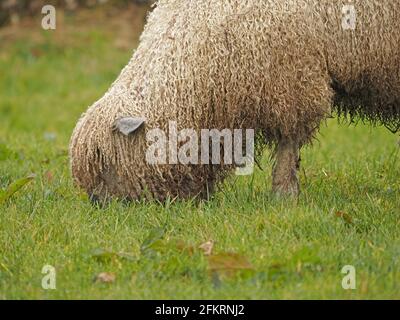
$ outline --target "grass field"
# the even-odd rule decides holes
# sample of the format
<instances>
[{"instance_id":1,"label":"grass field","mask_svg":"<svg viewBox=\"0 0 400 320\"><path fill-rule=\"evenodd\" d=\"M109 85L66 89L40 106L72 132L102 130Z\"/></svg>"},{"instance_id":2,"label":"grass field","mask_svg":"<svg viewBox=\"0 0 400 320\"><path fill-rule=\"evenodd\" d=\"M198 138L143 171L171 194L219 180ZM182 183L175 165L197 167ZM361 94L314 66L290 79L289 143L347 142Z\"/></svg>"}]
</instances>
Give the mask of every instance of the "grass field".
<instances>
[{"instance_id":1,"label":"grass field","mask_svg":"<svg viewBox=\"0 0 400 320\"><path fill-rule=\"evenodd\" d=\"M318 142L304 150L301 177L302 193L298 202L275 199L270 192L270 163L263 161L263 169L248 177L232 177L211 201L198 204L190 202L131 204L114 203L103 209L92 207L84 194L73 186L69 172L67 151L70 135L79 116L88 106L102 95L129 59L135 46L143 12L137 20L128 19L129 14L86 22L84 17L64 17L57 31L41 31L39 23L33 22L24 29L0 34L0 186L4 191L12 183L33 173L37 176L12 196L0 203L0 299L86 299L90 298L135 299L283 299L400 299L400 193L399 138L383 128L338 125L334 119L323 127ZM53 265L56 270L56 290L44 290L41 285L43 265ZM356 269L356 290L343 290L341 268L352 264ZM199 246L209 241L215 242L210 256ZM130 29L126 27L128 20L136 25ZM97 276L106 271L109 279Z\"/></svg>"}]
</instances>

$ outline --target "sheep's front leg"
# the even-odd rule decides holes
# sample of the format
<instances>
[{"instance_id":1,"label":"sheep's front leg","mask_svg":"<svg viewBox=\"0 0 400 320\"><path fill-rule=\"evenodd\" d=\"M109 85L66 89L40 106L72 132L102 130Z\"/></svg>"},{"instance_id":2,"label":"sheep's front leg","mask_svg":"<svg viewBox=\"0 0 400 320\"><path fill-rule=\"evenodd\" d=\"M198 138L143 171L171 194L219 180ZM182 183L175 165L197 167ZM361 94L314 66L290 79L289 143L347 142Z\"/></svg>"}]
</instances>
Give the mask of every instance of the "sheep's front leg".
<instances>
[{"instance_id":1,"label":"sheep's front leg","mask_svg":"<svg viewBox=\"0 0 400 320\"><path fill-rule=\"evenodd\" d=\"M292 195L297 196L299 193L299 185L297 173L298 173L300 163L299 152L300 147L298 142L292 139L285 138L281 138L278 143L277 150L276 158L276 162L273 171L273 190L275 194L282 195Z\"/></svg>"}]
</instances>

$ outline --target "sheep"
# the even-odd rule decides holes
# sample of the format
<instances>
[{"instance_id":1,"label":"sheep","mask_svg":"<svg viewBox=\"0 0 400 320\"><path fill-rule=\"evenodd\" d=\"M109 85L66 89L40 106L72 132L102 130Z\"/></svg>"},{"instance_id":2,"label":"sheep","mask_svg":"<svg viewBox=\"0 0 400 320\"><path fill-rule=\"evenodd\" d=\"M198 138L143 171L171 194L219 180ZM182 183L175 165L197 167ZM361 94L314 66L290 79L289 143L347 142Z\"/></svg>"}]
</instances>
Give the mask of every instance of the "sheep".
<instances>
[{"instance_id":1,"label":"sheep","mask_svg":"<svg viewBox=\"0 0 400 320\"><path fill-rule=\"evenodd\" d=\"M312 142L322 123L334 113L353 121L364 120L376 125L385 125L393 131L400 129L400 2L391 0L262 0L159 0L149 18L138 47L130 61L104 96L90 107L80 118L71 138L70 152L72 176L77 185L85 189L92 199L153 199L164 201L169 198L207 198L236 166L226 163L203 165L172 163L156 166L145 159L150 143L147 134L156 128L167 132L170 121L176 122L178 129L189 128L197 132L204 128L255 129L256 150L270 147L275 158L273 171L272 188L276 194L298 196L299 190L298 174L301 147Z\"/></svg>"}]
</instances>

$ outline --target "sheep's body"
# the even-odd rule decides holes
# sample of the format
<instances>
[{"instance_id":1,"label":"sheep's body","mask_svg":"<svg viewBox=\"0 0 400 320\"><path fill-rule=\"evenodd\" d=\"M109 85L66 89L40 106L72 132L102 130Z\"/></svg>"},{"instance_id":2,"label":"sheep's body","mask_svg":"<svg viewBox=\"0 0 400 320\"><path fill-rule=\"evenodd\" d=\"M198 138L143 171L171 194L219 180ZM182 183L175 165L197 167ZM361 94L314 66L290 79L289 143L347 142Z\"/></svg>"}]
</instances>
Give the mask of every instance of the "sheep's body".
<instances>
[{"instance_id":1,"label":"sheep's body","mask_svg":"<svg viewBox=\"0 0 400 320\"><path fill-rule=\"evenodd\" d=\"M400 4L392 0L356 0L352 2L357 14L356 30L344 30L342 8L349 3L344 0L216 0L161 0L151 15L138 48L127 66L105 96L93 105L80 119L72 137L70 149L72 173L76 183L92 194L102 198L110 196L133 199L149 196L155 198L205 196L232 167L221 165L152 165L146 162L145 154L149 145L144 134L155 127L168 132L168 121L176 121L179 129L192 128L198 131L203 128L229 129L250 128L262 131L266 144L277 145L277 162L274 172L274 191L289 193L298 193L296 170L298 162L298 150L312 139L321 122L330 114L334 102L338 107L338 111L396 127L400 122ZM121 117L143 117L147 119L144 128L128 137L112 130L114 122Z\"/></svg>"}]
</instances>

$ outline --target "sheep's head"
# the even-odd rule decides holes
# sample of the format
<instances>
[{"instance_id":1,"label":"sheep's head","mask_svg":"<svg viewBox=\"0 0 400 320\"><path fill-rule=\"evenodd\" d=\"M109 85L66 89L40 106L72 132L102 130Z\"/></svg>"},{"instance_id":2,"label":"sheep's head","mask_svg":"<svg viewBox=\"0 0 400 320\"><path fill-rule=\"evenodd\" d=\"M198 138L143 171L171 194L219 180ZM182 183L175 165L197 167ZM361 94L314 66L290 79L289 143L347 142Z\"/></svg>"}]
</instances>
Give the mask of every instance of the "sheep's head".
<instances>
[{"instance_id":1,"label":"sheep's head","mask_svg":"<svg viewBox=\"0 0 400 320\"><path fill-rule=\"evenodd\" d=\"M176 119L169 108L163 115L138 106L141 100L130 100L132 95L110 93L97 102L82 116L75 129L70 146L71 170L75 183L85 190L93 202L103 202L113 198L127 200L152 199L163 201L170 198L207 198L217 183L236 167L241 170L240 175L247 169L247 156L253 157L254 131L249 129L241 130L225 128L200 121L196 123L190 119ZM245 141L246 155L242 157L242 152L236 152L235 148L243 149Z\"/></svg>"}]
</instances>

